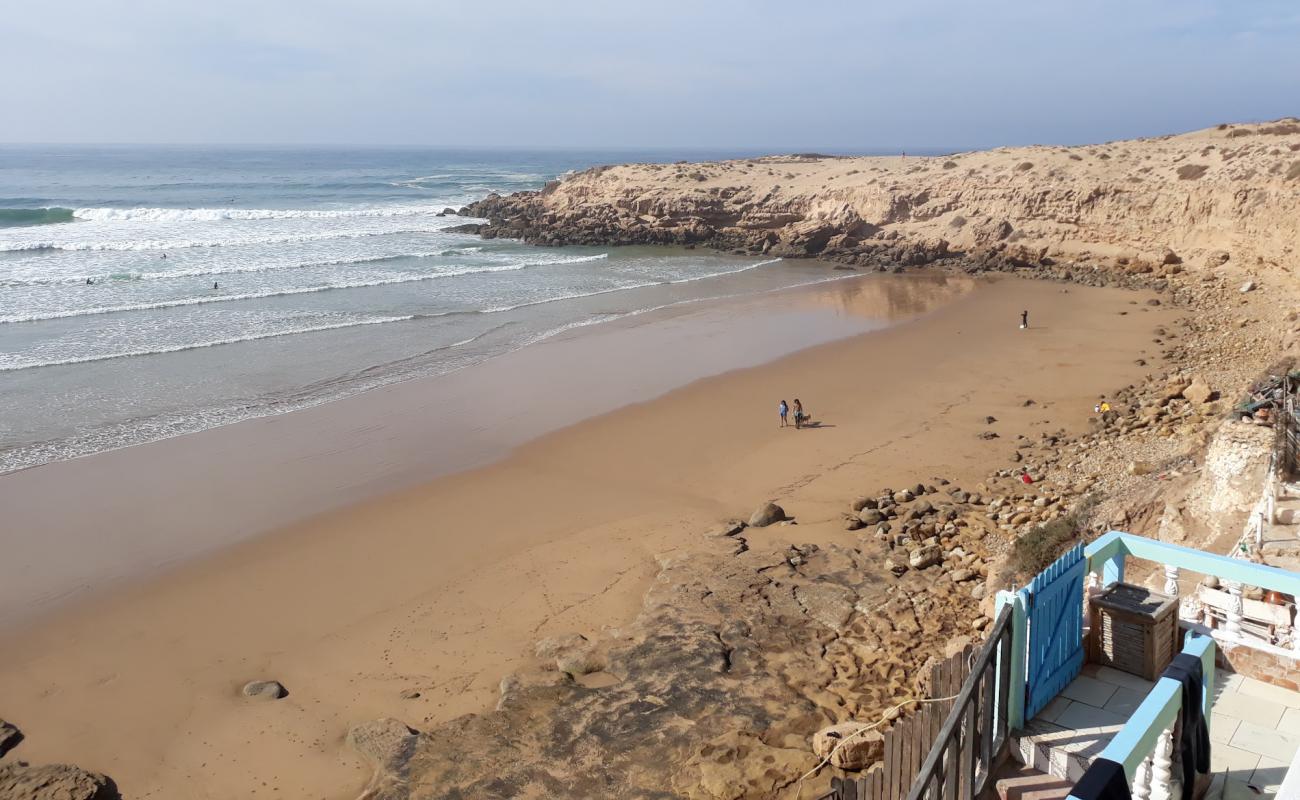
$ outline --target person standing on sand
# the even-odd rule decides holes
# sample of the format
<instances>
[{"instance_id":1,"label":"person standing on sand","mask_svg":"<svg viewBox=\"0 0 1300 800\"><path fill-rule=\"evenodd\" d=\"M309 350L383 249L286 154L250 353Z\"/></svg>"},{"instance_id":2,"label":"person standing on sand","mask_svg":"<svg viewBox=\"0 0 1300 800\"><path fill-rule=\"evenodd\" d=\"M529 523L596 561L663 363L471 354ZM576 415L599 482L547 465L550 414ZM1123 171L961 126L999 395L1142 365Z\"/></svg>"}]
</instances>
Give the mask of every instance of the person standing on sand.
<instances>
[{"instance_id":1,"label":"person standing on sand","mask_svg":"<svg viewBox=\"0 0 1300 800\"><path fill-rule=\"evenodd\" d=\"M795 425L796 429L801 429L804 416L803 407L800 400L797 397L793 402L794 415Z\"/></svg>"},{"instance_id":2,"label":"person standing on sand","mask_svg":"<svg viewBox=\"0 0 1300 800\"><path fill-rule=\"evenodd\" d=\"M1028 311L1023 309L1021 317L1021 322L1020 329L1028 329Z\"/></svg>"},{"instance_id":3,"label":"person standing on sand","mask_svg":"<svg viewBox=\"0 0 1300 800\"><path fill-rule=\"evenodd\" d=\"M779 403L778 409L780 420L780 427L787 427L787 417L789 408L785 400L783 398Z\"/></svg>"}]
</instances>

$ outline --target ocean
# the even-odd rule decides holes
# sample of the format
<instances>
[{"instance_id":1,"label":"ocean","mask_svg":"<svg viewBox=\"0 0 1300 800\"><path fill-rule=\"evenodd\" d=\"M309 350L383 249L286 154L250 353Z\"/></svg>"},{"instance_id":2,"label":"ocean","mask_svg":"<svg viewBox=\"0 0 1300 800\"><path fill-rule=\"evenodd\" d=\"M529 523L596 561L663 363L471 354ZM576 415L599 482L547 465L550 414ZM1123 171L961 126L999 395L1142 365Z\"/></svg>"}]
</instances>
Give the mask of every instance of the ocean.
<instances>
[{"instance_id":1,"label":"ocean","mask_svg":"<svg viewBox=\"0 0 1300 800\"><path fill-rule=\"evenodd\" d=\"M401 380L443 374L582 328L662 308L834 279L821 265L666 248L542 248L448 231L470 220L440 213L488 195L537 188L569 171L604 163L714 159L754 155L741 152L613 152L414 149L0 146L0 471L6 472L310 406Z\"/></svg>"}]
</instances>

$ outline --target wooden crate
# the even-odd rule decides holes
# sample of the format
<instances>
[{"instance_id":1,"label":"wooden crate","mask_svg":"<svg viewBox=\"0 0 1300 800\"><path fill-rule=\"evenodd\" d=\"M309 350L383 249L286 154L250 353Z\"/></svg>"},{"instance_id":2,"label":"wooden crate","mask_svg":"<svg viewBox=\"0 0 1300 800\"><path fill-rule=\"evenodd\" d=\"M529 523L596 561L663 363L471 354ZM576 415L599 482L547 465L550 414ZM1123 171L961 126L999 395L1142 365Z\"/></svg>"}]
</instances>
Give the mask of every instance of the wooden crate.
<instances>
[{"instance_id":1,"label":"wooden crate","mask_svg":"<svg viewBox=\"0 0 1300 800\"><path fill-rule=\"evenodd\" d=\"M1091 628L1089 661L1114 668L1152 681L1156 680L1172 659L1178 647L1177 626L1177 599L1135 585L1119 582L1112 585L1090 601Z\"/></svg>"}]
</instances>

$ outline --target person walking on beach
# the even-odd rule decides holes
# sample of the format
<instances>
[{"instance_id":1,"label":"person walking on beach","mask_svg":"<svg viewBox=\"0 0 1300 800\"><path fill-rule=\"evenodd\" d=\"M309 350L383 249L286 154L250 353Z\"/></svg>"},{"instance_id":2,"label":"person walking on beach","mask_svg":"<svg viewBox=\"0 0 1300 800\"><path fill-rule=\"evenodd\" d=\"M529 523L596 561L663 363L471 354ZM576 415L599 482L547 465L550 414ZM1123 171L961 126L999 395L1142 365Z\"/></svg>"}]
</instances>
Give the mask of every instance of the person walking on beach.
<instances>
[{"instance_id":1,"label":"person walking on beach","mask_svg":"<svg viewBox=\"0 0 1300 800\"><path fill-rule=\"evenodd\" d=\"M1020 329L1027 329L1028 325L1028 311L1023 309L1021 316L1021 322Z\"/></svg>"},{"instance_id":2,"label":"person walking on beach","mask_svg":"<svg viewBox=\"0 0 1300 800\"><path fill-rule=\"evenodd\" d=\"M780 420L780 427L786 427L788 423L787 420L787 416L789 411L789 407L783 398L779 403L778 409Z\"/></svg>"},{"instance_id":3,"label":"person walking on beach","mask_svg":"<svg viewBox=\"0 0 1300 800\"><path fill-rule=\"evenodd\" d=\"M804 413L802 403L797 397L793 402L794 417L796 429L801 429L804 418Z\"/></svg>"}]
</instances>

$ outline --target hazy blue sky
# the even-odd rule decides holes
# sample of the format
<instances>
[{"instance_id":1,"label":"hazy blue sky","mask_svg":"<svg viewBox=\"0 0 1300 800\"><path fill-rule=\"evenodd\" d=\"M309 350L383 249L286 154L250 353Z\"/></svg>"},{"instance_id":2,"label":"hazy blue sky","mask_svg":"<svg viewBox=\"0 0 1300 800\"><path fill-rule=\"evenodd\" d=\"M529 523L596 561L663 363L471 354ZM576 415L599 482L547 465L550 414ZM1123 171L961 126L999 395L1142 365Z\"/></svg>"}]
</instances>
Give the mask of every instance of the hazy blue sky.
<instances>
[{"instance_id":1,"label":"hazy blue sky","mask_svg":"<svg viewBox=\"0 0 1300 800\"><path fill-rule=\"evenodd\" d=\"M851 149L1092 141L1185 130L1230 121L1300 114L1300 4L1293 0L1032 0L783 2L727 0L628 2L385 0L55 0L7 3L0 21L0 142L394 143L476 145L815 147Z\"/></svg>"}]
</instances>

